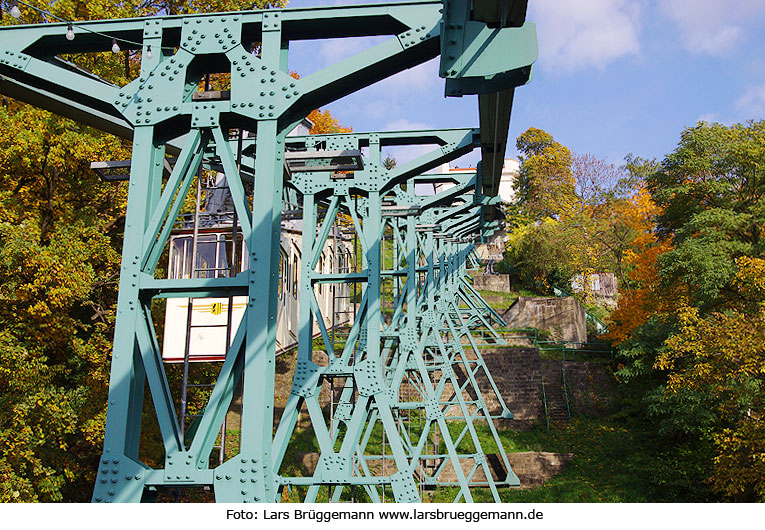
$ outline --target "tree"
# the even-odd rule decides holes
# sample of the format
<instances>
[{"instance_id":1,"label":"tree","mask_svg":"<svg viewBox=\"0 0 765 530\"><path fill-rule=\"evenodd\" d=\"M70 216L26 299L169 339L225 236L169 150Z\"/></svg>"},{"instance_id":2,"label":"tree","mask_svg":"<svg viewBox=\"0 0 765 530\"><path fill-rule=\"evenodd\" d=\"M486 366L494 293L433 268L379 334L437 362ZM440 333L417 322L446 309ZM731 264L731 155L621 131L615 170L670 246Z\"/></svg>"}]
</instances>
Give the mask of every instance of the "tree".
<instances>
[{"instance_id":1,"label":"tree","mask_svg":"<svg viewBox=\"0 0 765 530\"><path fill-rule=\"evenodd\" d=\"M516 186L519 198L518 207L509 209L508 227L515 227L510 239L509 256L522 279L531 287L541 287L545 290L553 286L569 292L573 276L585 278L596 272L615 272L624 288L629 286L628 263L625 259L646 227L640 214L641 198L639 181L632 177L632 168L622 169L591 154L572 155L568 149L555 141L549 133L532 127L518 138L517 145L522 152L520 175ZM584 281L580 298L589 299L589 282Z\"/></svg>"},{"instance_id":2,"label":"tree","mask_svg":"<svg viewBox=\"0 0 765 530\"><path fill-rule=\"evenodd\" d=\"M346 127L340 124L337 118L333 117L328 110L322 112L321 109L316 109L310 112L307 118L311 121L313 125L310 130L310 134L328 134L349 133L353 131L352 127Z\"/></svg>"},{"instance_id":3,"label":"tree","mask_svg":"<svg viewBox=\"0 0 765 530\"><path fill-rule=\"evenodd\" d=\"M632 319L619 349L623 363L619 375L646 396L642 401L666 443L676 447L679 440L697 454L711 450L710 462L696 467L716 491L732 499L746 500L765 499L763 448L765 410L765 295L762 229L765 225L765 180L761 175L761 164L765 157L765 121L729 126L701 123L684 131L678 145L645 180L657 209L654 254L642 267L645 281L637 286L641 300L624 300L625 315L629 304L644 309L644 317Z\"/></svg>"},{"instance_id":4,"label":"tree","mask_svg":"<svg viewBox=\"0 0 765 530\"><path fill-rule=\"evenodd\" d=\"M397 163L397 160L389 153L387 153L383 159L382 162L382 166L387 170L391 170L396 167Z\"/></svg>"},{"instance_id":5,"label":"tree","mask_svg":"<svg viewBox=\"0 0 765 530\"><path fill-rule=\"evenodd\" d=\"M672 240L675 248L662 258L663 285L678 284L686 287L686 294L694 304L707 310L736 301L737 293L730 285L737 271L736 262L737 257L761 255L763 251L762 231L765 224L765 187L762 164L765 159L765 121L730 126L701 123L684 131L678 148L665 159L660 170L648 177L647 186L662 212L658 218L658 230L661 235Z\"/></svg>"},{"instance_id":6,"label":"tree","mask_svg":"<svg viewBox=\"0 0 765 530\"><path fill-rule=\"evenodd\" d=\"M594 206L600 205L614 195L616 189L623 177L619 168L603 159L597 158L593 153L585 153L572 155L571 170L576 187L576 191L579 199L586 204Z\"/></svg>"},{"instance_id":7,"label":"tree","mask_svg":"<svg viewBox=\"0 0 765 530\"><path fill-rule=\"evenodd\" d=\"M633 332L646 322L651 316L659 311L661 302L657 297L661 280L658 269L658 258L671 248L671 242L657 239L654 230L654 219L659 211L646 189L641 189L627 201L619 204L621 210L618 216L630 236L625 239L626 245L619 245L622 249L622 260L619 264L621 282L620 295L617 308L610 316L609 333L604 337L611 340L617 345L630 338ZM629 271L625 276L623 270Z\"/></svg>"},{"instance_id":8,"label":"tree","mask_svg":"<svg viewBox=\"0 0 765 530\"><path fill-rule=\"evenodd\" d=\"M576 200L575 182L571 170L571 151L558 142L547 132L532 127L517 138L516 145L519 152L520 170L515 186L518 202L524 213L535 219L558 216L563 212L571 208Z\"/></svg>"}]
</instances>

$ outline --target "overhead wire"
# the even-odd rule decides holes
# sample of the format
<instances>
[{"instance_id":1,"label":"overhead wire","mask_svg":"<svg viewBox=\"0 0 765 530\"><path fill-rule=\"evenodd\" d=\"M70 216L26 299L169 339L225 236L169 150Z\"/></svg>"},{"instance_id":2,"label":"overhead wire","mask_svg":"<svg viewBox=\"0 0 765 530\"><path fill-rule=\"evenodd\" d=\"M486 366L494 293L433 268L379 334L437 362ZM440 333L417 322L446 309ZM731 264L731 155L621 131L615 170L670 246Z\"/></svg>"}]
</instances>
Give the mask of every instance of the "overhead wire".
<instances>
[{"instance_id":1,"label":"overhead wire","mask_svg":"<svg viewBox=\"0 0 765 530\"><path fill-rule=\"evenodd\" d=\"M67 24L67 29L65 34L66 40L73 41L76 35L74 29L80 30L112 40L112 52L117 53L121 50L119 43L131 45L141 48L144 46L144 42L138 42L105 33L91 29L81 23L60 17L44 9L39 8L22 0L13 0L11 9L7 11L16 19L21 19L22 14L18 6L20 4L41 14L46 22L48 17ZM168 47L159 46L161 50L175 51L174 47ZM151 45L147 45L147 53L151 59Z\"/></svg>"}]
</instances>

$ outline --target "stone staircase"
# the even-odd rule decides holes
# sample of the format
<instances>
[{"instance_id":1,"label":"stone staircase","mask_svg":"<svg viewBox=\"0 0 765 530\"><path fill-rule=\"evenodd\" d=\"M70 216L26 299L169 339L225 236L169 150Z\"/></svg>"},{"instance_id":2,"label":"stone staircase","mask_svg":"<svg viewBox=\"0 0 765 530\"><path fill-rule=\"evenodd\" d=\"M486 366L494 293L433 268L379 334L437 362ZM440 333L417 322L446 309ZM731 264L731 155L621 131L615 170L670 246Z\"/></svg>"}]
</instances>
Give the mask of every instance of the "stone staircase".
<instances>
[{"instance_id":1,"label":"stone staircase","mask_svg":"<svg viewBox=\"0 0 765 530\"><path fill-rule=\"evenodd\" d=\"M482 350L482 356L509 410L513 413L514 419L501 422L503 427L524 430L532 428L540 420L545 421L545 396L547 404L547 410L551 423L558 425L568 420L568 411L564 389L560 362L541 360L537 348L519 347L500 347ZM502 411L500 403L487 378L478 376L478 382L490 412L499 415Z\"/></svg>"},{"instance_id":2,"label":"stone staircase","mask_svg":"<svg viewBox=\"0 0 765 530\"><path fill-rule=\"evenodd\" d=\"M560 370L550 370L550 365L544 366L543 375L540 376L543 383L543 405L546 404L546 416L549 420L551 426L563 426L569 421L569 409L567 402L566 393L564 387L562 374Z\"/></svg>"}]
</instances>

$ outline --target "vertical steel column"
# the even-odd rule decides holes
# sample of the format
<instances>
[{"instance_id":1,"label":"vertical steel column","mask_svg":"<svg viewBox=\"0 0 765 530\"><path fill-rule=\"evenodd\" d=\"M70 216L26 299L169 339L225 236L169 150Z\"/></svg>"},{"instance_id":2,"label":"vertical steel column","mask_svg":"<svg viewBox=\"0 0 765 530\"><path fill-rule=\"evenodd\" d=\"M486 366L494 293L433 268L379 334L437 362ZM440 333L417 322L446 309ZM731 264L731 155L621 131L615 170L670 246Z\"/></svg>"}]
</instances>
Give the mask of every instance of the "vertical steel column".
<instances>
[{"instance_id":1,"label":"vertical steel column","mask_svg":"<svg viewBox=\"0 0 765 530\"><path fill-rule=\"evenodd\" d=\"M142 237L129 238L125 237L123 247L117 313L110 377L104 448L92 499L97 502L138 502L143 497L147 466L138 462L138 454L146 373L144 360L156 365L162 362L149 354L143 355L136 336L138 328L145 328L149 301L139 297L138 279L142 272ZM154 127L137 127L135 132L125 225L127 229L142 235L146 230L154 207L157 203L162 179L164 149L154 143ZM179 449L181 444L180 433L174 410L169 410L159 402L158 416L165 445ZM166 378L153 377L152 395L156 389L170 396Z\"/></svg>"}]
</instances>

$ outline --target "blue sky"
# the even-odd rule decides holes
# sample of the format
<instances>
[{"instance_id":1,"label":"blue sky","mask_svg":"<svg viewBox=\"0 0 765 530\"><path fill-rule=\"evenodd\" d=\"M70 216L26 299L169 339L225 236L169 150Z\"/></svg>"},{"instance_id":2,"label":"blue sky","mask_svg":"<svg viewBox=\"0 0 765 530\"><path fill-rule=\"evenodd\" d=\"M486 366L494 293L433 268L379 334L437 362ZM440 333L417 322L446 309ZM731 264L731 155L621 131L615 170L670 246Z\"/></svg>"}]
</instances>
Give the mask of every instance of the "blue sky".
<instances>
[{"instance_id":1,"label":"blue sky","mask_svg":"<svg viewBox=\"0 0 765 530\"><path fill-rule=\"evenodd\" d=\"M701 120L729 123L765 118L765 0L576 0L529 0L528 20L537 24L540 53L533 82L516 90L507 156L517 156L513 140L530 126L543 128L576 153L590 152L618 165L628 153L649 158L660 158L674 148L683 129ZM437 59L402 73L338 101L326 107L344 124L361 131L478 126L476 97L443 98L444 81L437 76ZM292 47L290 68L306 74L380 41L373 39L344 39L301 43ZM368 1L290 0L289 7L373 3ZM393 153L401 160L414 156L417 150ZM462 167L478 158L475 154L457 162Z\"/></svg>"}]
</instances>

